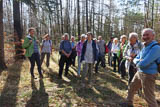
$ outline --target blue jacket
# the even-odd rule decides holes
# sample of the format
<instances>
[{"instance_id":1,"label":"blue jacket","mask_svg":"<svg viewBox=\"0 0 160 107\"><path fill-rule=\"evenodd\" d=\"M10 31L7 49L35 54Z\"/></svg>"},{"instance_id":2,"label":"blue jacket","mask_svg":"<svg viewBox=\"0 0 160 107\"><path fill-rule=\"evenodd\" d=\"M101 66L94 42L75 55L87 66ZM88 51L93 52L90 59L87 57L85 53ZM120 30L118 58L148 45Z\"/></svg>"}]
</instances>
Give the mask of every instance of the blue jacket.
<instances>
[{"instance_id":1,"label":"blue jacket","mask_svg":"<svg viewBox=\"0 0 160 107\"><path fill-rule=\"evenodd\" d=\"M160 62L160 46L158 45L152 46L157 43L156 41L152 41L149 45L145 46L133 61L136 65L137 65L138 69L139 72L143 72L147 74L156 74L158 72L157 67L158 69L156 62L156 60L159 64ZM140 60L141 58L141 62Z\"/></svg>"},{"instance_id":2,"label":"blue jacket","mask_svg":"<svg viewBox=\"0 0 160 107\"><path fill-rule=\"evenodd\" d=\"M98 57L98 52L95 41L93 39L92 41L93 53L94 61L97 61ZM86 40L83 45L82 50L80 63L81 62L86 59L84 59L84 58L86 50L88 40Z\"/></svg>"}]
</instances>

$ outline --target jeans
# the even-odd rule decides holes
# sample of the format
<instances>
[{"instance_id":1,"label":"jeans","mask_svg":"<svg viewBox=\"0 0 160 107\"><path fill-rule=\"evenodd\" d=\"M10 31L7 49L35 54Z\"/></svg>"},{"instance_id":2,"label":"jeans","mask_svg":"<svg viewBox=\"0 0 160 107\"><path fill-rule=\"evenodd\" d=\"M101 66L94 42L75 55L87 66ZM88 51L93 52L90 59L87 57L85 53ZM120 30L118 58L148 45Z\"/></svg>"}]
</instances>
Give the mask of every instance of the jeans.
<instances>
[{"instance_id":1,"label":"jeans","mask_svg":"<svg viewBox=\"0 0 160 107\"><path fill-rule=\"evenodd\" d=\"M134 76L137 71L137 70L133 64L131 63L129 68L128 75L128 86L130 84Z\"/></svg>"},{"instance_id":2,"label":"jeans","mask_svg":"<svg viewBox=\"0 0 160 107\"><path fill-rule=\"evenodd\" d=\"M41 53L41 66L43 62L45 56L47 55L46 60L46 66L49 67L50 61L50 53Z\"/></svg>"},{"instance_id":3,"label":"jeans","mask_svg":"<svg viewBox=\"0 0 160 107\"><path fill-rule=\"evenodd\" d=\"M100 62L101 62L101 66L104 67L106 67L105 62L105 55L100 55L98 58L97 65L96 63L95 70L96 74L98 71L98 67Z\"/></svg>"},{"instance_id":4,"label":"jeans","mask_svg":"<svg viewBox=\"0 0 160 107\"><path fill-rule=\"evenodd\" d=\"M81 61L81 56L78 56L78 73L77 71L78 75L80 75L81 69L81 64L80 59Z\"/></svg>"},{"instance_id":5,"label":"jeans","mask_svg":"<svg viewBox=\"0 0 160 107\"><path fill-rule=\"evenodd\" d=\"M114 68L114 72L116 72L116 64L118 61L118 67L119 69L119 60L117 56L118 55L114 53L113 56L114 54L113 59L114 63L113 68ZM120 70L118 70L118 71L119 71Z\"/></svg>"},{"instance_id":6,"label":"jeans","mask_svg":"<svg viewBox=\"0 0 160 107\"><path fill-rule=\"evenodd\" d=\"M31 74L34 78L34 71L35 61L38 67L39 76L40 75L42 75L41 71L41 67L40 54L38 53L33 53L31 57L29 57L30 63L31 64L30 71Z\"/></svg>"},{"instance_id":7,"label":"jeans","mask_svg":"<svg viewBox=\"0 0 160 107\"><path fill-rule=\"evenodd\" d=\"M124 78L126 74L125 61L127 60L122 59L120 63L119 68L121 75L122 78Z\"/></svg>"},{"instance_id":8,"label":"jeans","mask_svg":"<svg viewBox=\"0 0 160 107\"><path fill-rule=\"evenodd\" d=\"M67 56L61 55L61 57L59 63L59 77L62 78L62 76L64 65L66 62L65 75L66 76L67 76L69 67L70 65L70 60L72 59L65 57Z\"/></svg>"},{"instance_id":9,"label":"jeans","mask_svg":"<svg viewBox=\"0 0 160 107\"><path fill-rule=\"evenodd\" d=\"M84 64L83 65L82 79L82 83L85 83L85 78L87 75L88 73L89 78L88 76L88 81L90 84L92 77L93 69L93 65L95 64L92 63L86 63Z\"/></svg>"}]
</instances>

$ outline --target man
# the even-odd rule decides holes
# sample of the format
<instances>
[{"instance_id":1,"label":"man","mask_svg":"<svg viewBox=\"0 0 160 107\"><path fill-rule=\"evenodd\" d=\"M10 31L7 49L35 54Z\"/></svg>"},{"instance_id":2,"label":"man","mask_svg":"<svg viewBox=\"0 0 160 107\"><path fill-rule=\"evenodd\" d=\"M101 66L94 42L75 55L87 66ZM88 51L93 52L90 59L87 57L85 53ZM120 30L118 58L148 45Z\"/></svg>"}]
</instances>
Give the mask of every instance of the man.
<instances>
[{"instance_id":1,"label":"man","mask_svg":"<svg viewBox=\"0 0 160 107\"><path fill-rule=\"evenodd\" d=\"M115 38L111 37L109 42L108 42L107 46L109 50L108 55L108 62L109 66L112 66L112 55L111 51L113 40Z\"/></svg>"},{"instance_id":2,"label":"man","mask_svg":"<svg viewBox=\"0 0 160 107\"><path fill-rule=\"evenodd\" d=\"M78 43L76 47L77 54L78 58L78 75L80 78L81 66L81 61L80 63L82 49L84 41L85 41L85 34L82 34L81 37L81 39Z\"/></svg>"},{"instance_id":3,"label":"man","mask_svg":"<svg viewBox=\"0 0 160 107\"><path fill-rule=\"evenodd\" d=\"M65 63L66 63L65 74L65 76L67 76L70 63L70 57L72 50L71 43L70 45L69 37L68 33L65 33L64 35L64 39L60 44L60 49L61 55L59 63L59 78L62 79L63 68Z\"/></svg>"},{"instance_id":4,"label":"man","mask_svg":"<svg viewBox=\"0 0 160 107\"><path fill-rule=\"evenodd\" d=\"M148 107L158 107L157 101L156 101L154 93L155 89L155 81L158 74L156 73L158 73L156 61L160 62L160 53L159 55L160 50L160 46L154 44L158 44L157 43L155 40L155 34L154 30L150 29L151 28L147 28L142 31L142 39L144 40L144 44L145 46L135 59L133 60L137 67L138 67L138 71L135 75L133 79L130 84L128 92L127 101L127 103L122 103L122 106L125 107L133 107L133 102L134 94L141 88L143 89L144 93L145 99L148 105ZM156 46L153 46L154 45Z\"/></svg>"},{"instance_id":5,"label":"man","mask_svg":"<svg viewBox=\"0 0 160 107\"><path fill-rule=\"evenodd\" d=\"M84 81L85 83L85 77L87 76L87 72L89 77L88 79L89 83L91 82L93 66L95 62L96 64L97 60L97 50L95 41L92 40L93 36L92 33L88 32L87 35L87 40L84 42L81 55L81 61L83 64L82 80L82 84L83 88L85 86Z\"/></svg>"},{"instance_id":6,"label":"man","mask_svg":"<svg viewBox=\"0 0 160 107\"><path fill-rule=\"evenodd\" d=\"M99 52L98 55L98 60L95 68L95 72L98 73L98 68L100 61L101 63L101 65L104 69L106 67L105 62L105 44L106 44L104 40L102 40L102 36L100 36L99 35L97 44Z\"/></svg>"},{"instance_id":7,"label":"man","mask_svg":"<svg viewBox=\"0 0 160 107\"><path fill-rule=\"evenodd\" d=\"M36 79L34 75L34 71L35 61L38 67L38 71L41 79L42 77L43 79L43 76L41 72L41 66L40 55L38 43L40 42L36 39L35 34L35 30L34 28L30 28L29 30L29 34L26 38L25 36L24 42L22 46L22 47L26 49L26 51L25 56L29 58L31 66L30 69L31 77Z\"/></svg>"}]
</instances>

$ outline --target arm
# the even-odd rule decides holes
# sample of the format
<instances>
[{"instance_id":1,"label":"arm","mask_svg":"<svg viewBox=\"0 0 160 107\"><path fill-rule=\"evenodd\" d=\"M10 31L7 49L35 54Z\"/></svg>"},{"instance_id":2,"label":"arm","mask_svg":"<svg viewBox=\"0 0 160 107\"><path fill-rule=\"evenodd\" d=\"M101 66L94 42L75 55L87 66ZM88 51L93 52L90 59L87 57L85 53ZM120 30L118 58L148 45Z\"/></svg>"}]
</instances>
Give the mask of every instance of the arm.
<instances>
[{"instance_id":1,"label":"arm","mask_svg":"<svg viewBox=\"0 0 160 107\"><path fill-rule=\"evenodd\" d=\"M26 37L24 40L24 42L22 46L24 48L28 48L29 47L31 43L29 39Z\"/></svg>"},{"instance_id":2,"label":"arm","mask_svg":"<svg viewBox=\"0 0 160 107\"><path fill-rule=\"evenodd\" d=\"M145 59L141 59L138 63L137 66L141 68L144 68L148 66L152 63L157 59L160 57L159 51L160 53L160 47L158 46L156 46L154 47L150 50L149 51L145 57L143 58ZM158 47L158 48L157 49L157 47ZM154 53L154 54L153 55L153 53Z\"/></svg>"},{"instance_id":3,"label":"arm","mask_svg":"<svg viewBox=\"0 0 160 107\"><path fill-rule=\"evenodd\" d=\"M130 59L130 55L129 57L127 52L128 50L128 45L127 45L124 50L123 55L128 61Z\"/></svg>"}]
</instances>

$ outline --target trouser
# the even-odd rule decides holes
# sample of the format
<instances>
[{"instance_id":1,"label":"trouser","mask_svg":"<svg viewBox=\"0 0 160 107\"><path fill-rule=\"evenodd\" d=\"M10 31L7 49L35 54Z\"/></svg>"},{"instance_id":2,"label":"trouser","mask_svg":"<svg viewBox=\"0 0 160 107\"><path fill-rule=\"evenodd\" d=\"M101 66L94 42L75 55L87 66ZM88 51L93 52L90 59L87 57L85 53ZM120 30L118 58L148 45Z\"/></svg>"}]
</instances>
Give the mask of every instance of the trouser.
<instances>
[{"instance_id":1,"label":"trouser","mask_svg":"<svg viewBox=\"0 0 160 107\"><path fill-rule=\"evenodd\" d=\"M119 69L119 60L117 56L118 55L114 53L113 56L114 54L113 59L114 63L113 68L114 68L114 72L116 72L116 64L118 61L118 67ZM118 71L119 71L120 70L118 70Z\"/></svg>"},{"instance_id":2,"label":"trouser","mask_svg":"<svg viewBox=\"0 0 160 107\"><path fill-rule=\"evenodd\" d=\"M127 60L122 59L120 63L119 68L121 75L122 78L125 77L126 73L125 62Z\"/></svg>"},{"instance_id":3,"label":"trouser","mask_svg":"<svg viewBox=\"0 0 160 107\"><path fill-rule=\"evenodd\" d=\"M109 66L112 66L112 62L113 58L112 57L112 53L110 51L108 54L108 62Z\"/></svg>"},{"instance_id":4,"label":"trouser","mask_svg":"<svg viewBox=\"0 0 160 107\"><path fill-rule=\"evenodd\" d=\"M78 75L80 75L81 69L81 64L80 59L81 61L81 56L78 56L78 73L77 71Z\"/></svg>"},{"instance_id":5,"label":"trouser","mask_svg":"<svg viewBox=\"0 0 160 107\"><path fill-rule=\"evenodd\" d=\"M65 57L67 56L61 55L59 63L59 77L63 77L62 76L64 65L66 62L65 75L66 76L67 76L70 63L70 58Z\"/></svg>"},{"instance_id":6,"label":"trouser","mask_svg":"<svg viewBox=\"0 0 160 107\"><path fill-rule=\"evenodd\" d=\"M137 72L134 77L129 86L128 94L127 99L128 103L132 105L133 103L134 94L141 88L143 89L144 93L145 99L148 105L148 107L158 107L157 101L156 101L154 92L155 90L155 81L158 75L159 74L148 74L141 72Z\"/></svg>"},{"instance_id":7,"label":"trouser","mask_svg":"<svg viewBox=\"0 0 160 107\"><path fill-rule=\"evenodd\" d=\"M33 53L31 57L29 57L30 63L31 64L30 71L31 74L34 78L34 71L35 61L38 67L38 71L40 75L42 75L41 71L41 67L40 54L38 53Z\"/></svg>"},{"instance_id":8,"label":"trouser","mask_svg":"<svg viewBox=\"0 0 160 107\"><path fill-rule=\"evenodd\" d=\"M85 63L84 65L83 63L83 67L82 78L82 82L85 83L85 79L87 75L88 72L88 82L90 83L92 78L93 68L93 63Z\"/></svg>"},{"instance_id":9,"label":"trouser","mask_svg":"<svg viewBox=\"0 0 160 107\"><path fill-rule=\"evenodd\" d=\"M98 60L95 67L95 71L97 74L98 70L98 68L100 61L101 63L102 68L103 67L107 66L105 64L105 55L100 55L98 58Z\"/></svg>"},{"instance_id":10,"label":"trouser","mask_svg":"<svg viewBox=\"0 0 160 107\"><path fill-rule=\"evenodd\" d=\"M49 67L50 63L50 53L41 53L41 66L43 62L45 56L47 55L46 60L46 66Z\"/></svg>"},{"instance_id":11,"label":"trouser","mask_svg":"<svg viewBox=\"0 0 160 107\"><path fill-rule=\"evenodd\" d=\"M128 72L128 86L130 84L134 76L137 71L137 70L134 65L130 64Z\"/></svg>"}]
</instances>

